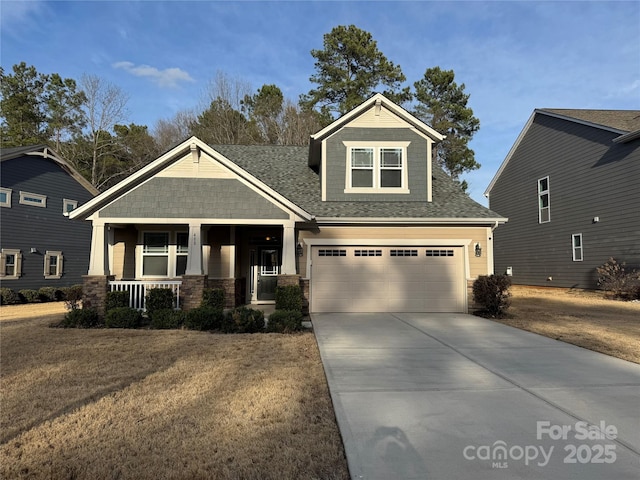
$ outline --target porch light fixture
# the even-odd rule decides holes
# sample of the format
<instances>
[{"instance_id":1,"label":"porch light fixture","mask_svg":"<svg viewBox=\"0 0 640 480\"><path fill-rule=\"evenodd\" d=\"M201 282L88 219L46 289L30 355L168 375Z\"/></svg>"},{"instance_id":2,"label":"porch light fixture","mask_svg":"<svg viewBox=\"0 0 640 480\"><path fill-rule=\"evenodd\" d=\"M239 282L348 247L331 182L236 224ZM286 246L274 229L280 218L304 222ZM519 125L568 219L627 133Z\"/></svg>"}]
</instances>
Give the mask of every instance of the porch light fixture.
<instances>
[{"instance_id":1,"label":"porch light fixture","mask_svg":"<svg viewBox=\"0 0 640 480\"><path fill-rule=\"evenodd\" d=\"M302 257L304 252L303 249L302 245L299 243L298 242L296 249L296 253L298 257Z\"/></svg>"},{"instance_id":2,"label":"porch light fixture","mask_svg":"<svg viewBox=\"0 0 640 480\"><path fill-rule=\"evenodd\" d=\"M475 246L475 256L477 257L481 257L482 255L482 249L480 243L476 243Z\"/></svg>"}]
</instances>

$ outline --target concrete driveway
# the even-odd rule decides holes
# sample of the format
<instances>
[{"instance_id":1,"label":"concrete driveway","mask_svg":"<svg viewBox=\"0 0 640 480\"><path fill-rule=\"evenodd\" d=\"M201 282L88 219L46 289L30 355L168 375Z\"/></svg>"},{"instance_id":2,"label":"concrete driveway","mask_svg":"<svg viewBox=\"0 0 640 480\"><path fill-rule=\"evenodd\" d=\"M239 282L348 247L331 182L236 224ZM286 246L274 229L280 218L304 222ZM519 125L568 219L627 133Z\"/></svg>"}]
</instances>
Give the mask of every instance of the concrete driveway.
<instances>
[{"instance_id":1,"label":"concrete driveway","mask_svg":"<svg viewBox=\"0 0 640 480\"><path fill-rule=\"evenodd\" d=\"M355 479L555 479L640 479L640 365L607 356L473 316L461 314L382 314L311 314L313 323L345 447L351 475Z\"/></svg>"}]
</instances>

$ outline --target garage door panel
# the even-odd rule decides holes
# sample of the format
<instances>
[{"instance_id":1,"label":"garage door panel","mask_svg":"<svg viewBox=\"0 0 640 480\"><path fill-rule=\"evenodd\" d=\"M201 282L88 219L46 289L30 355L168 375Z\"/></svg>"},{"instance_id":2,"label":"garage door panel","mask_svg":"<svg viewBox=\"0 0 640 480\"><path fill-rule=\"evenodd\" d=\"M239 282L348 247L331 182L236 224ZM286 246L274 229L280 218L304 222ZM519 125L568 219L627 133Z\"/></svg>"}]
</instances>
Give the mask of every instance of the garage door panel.
<instances>
[{"instance_id":1,"label":"garage door panel","mask_svg":"<svg viewBox=\"0 0 640 480\"><path fill-rule=\"evenodd\" d=\"M314 247L312 251L311 294L312 312L421 312L425 311L442 312L460 312L464 309L465 283L461 248L451 247L355 247ZM323 256L318 255L323 249Z\"/></svg>"}]
</instances>

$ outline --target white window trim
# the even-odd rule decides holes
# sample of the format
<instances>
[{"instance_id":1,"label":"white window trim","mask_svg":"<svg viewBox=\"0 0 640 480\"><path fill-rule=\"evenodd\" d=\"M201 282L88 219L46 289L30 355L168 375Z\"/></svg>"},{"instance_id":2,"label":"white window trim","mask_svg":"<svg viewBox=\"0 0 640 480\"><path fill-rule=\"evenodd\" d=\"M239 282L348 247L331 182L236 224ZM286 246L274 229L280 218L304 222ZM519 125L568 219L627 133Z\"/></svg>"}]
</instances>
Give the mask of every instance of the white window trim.
<instances>
[{"instance_id":1,"label":"white window trim","mask_svg":"<svg viewBox=\"0 0 640 480\"><path fill-rule=\"evenodd\" d=\"M61 251L46 251L44 258L44 279L58 279L62 277L63 271L63 256ZM57 257L56 274L52 275L49 272L49 263L52 257Z\"/></svg>"},{"instance_id":2,"label":"white window trim","mask_svg":"<svg viewBox=\"0 0 640 480\"><path fill-rule=\"evenodd\" d=\"M409 141L344 141L342 142L346 149L346 180L344 192L351 194L355 193L396 194L409 194L408 181L408 167L407 148L411 142ZM373 187L352 187L352 179L351 150L355 148L373 148ZM380 173L381 169L380 160L380 151L385 148L402 150L402 167L401 172L402 187L380 187Z\"/></svg>"},{"instance_id":3,"label":"white window trim","mask_svg":"<svg viewBox=\"0 0 640 480\"><path fill-rule=\"evenodd\" d=\"M0 201L0 207L4 207L11 208L12 196L12 189L2 187L1 189L0 187L0 193L5 193L7 198L6 202L5 200L4 202Z\"/></svg>"},{"instance_id":4,"label":"white window trim","mask_svg":"<svg viewBox=\"0 0 640 480\"><path fill-rule=\"evenodd\" d=\"M547 176L542 178L538 179L537 183L538 199L538 206L539 222L540 224L545 223L550 223L551 220L550 215L550 185L549 176ZM541 199L543 195L547 195L548 203L547 207L542 207L541 203ZM541 190L540 187L541 181L545 180L546 178L547 184L547 190ZM543 209L546 209L548 213L548 220L542 220L542 215Z\"/></svg>"},{"instance_id":5,"label":"white window trim","mask_svg":"<svg viewBox=\"0 0 640 480\"><path fill-rule=\"evenodd\" d=\"M20 196L19 203L21 204L38 207L46 208L46 204L47 196L45 195L37 194L29 192L20 191ZM31 201L29 197L40 200L40 202L36 201Z\"/></svg>"},{"instance_id":6,"label":"white window trim","mask_svg":"<svg viewBox=\"0 0 640 480\"><path fill-rule=\"evenodd\" d=\"M577 234L572 234L571 240L572 250L572 260L575 262L580 262L584 260L584 252L582 232ZM576 237L580 239L580 246L575 246L575 241ZM577 258L576 252L579 252L581 258Z\"/></svg>"},{"instance_id":7,"label":"white window trim","mask_svg":"<svg viewBox=\"0 0 640 480\"><path fill-rule=\"evenodd\" d=\"M22 263L22 255L20 249L6 249L2 248L0 255L0 277L3 281L6 280L18 279L21 275ZM13 275L6 275L6 260L8 255L15 255L15 266Z\"/></svg>"},{"instance_id":8,"label":"white window trim","mask_svg":"<svg viewBox=\"0 0 640 480\"><path fill-rule=\"evenodd\" d=\"M178 278L180 275L176 275L177 261L178 256L188 256L188 254L178 253L177 238L178 233L189 233L185 230L177 230L173 231L165 230L156 230L150 229L139 232L139 244L136 249L136 278L141 279L165 279ZM167 253L144 253L144 235L147 233L161 233L168 234L168 246ZM143 264L145 256L168 256L167 265L167 275L143 275Z\"/></svg>"},{"instance_id":9,"label":"white window trim","mask_svg":"<svg viewBox=\"0 0 640 480\"><path fill-rule=\"evenodd\" d=\"M63 214L67 215L72 211L77 208L78 204L78 201L64 198L63 201ZM67 209L68 204L69 206L70 204L73 208L70 210Z\"/></svg>"}]
</instances>

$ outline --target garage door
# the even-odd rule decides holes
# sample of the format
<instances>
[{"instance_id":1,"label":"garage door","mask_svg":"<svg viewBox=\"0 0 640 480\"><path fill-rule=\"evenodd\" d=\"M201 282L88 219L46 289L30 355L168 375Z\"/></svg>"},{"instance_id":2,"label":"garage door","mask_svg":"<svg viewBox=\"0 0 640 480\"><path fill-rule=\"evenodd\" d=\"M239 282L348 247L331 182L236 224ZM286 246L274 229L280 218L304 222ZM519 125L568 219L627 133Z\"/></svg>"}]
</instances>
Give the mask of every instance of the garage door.
<instances>
[{"instance_id":1,"label":"garage door","mask_svg":"<svg viewBox=\"0 0 640 480\"><path fill-rule=\"evenodd\" d=\"M398 247L336 246L318 247L312 248L311 283L311 311L316 312L463 312L465 305L465 288L462 247Z\"/></svg>"}]
</instances>

